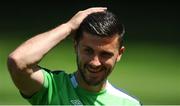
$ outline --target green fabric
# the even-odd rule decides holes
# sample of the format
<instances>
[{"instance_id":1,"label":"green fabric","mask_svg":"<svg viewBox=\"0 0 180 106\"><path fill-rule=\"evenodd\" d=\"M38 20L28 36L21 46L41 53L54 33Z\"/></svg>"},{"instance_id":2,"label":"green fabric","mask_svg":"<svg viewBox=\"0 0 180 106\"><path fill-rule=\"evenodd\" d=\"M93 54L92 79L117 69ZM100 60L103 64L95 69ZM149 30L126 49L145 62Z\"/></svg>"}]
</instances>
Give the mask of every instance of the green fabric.
<instances>
[{"instance_id":1,"label":"green fabric","mask_svg":"<svg viewBox=\"0 0 180 106\"><path fill-rule=\"evenodd\" d=\"M130 106L140 106L139 102L133 98L121 92L120 93L116 93L120 91L118 91L111 87L111 86L106 89L104 89L97 93L88 91L84 89L77 85L78 86L74 88L71 79L73 76L73 74L66 74L66 73L62 71L58 71L52 72L46 69L42 69L44 77L44 82L43 86L40 91L35 94L30 98L26 98L30 103L34 105L35 104L43 105L44 104L55 105L59 104L60 105L111 105Z\"/></svg>"}]
</instances>

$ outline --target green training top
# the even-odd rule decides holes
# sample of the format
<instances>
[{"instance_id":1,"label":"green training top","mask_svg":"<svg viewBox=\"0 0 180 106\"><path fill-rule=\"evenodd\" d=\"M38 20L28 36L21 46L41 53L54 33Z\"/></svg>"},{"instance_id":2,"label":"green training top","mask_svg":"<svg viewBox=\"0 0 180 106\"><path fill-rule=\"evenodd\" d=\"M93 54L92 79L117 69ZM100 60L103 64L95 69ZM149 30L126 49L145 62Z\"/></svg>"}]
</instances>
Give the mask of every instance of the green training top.
<instances>
[{"instance_id":1,"label":"green training top","mask_svg":"<svg viewBox=\"0 0 180 106\"><path fill-rule=\"evenodd\" d=\"M119 90L115 88L107 81L107 83L105 89L104 89L99 92L91 92L84 89L79 86L75 78L74 74L68 74L62 71L50 71L46 69L42 69L44 77L44 81L43 86L40 91L39 91L31 97L30 98L26 98L31 104L36 105L61 105L111 105L130 106L140 106L140 102Z\"/></svg>"}]
</instances>

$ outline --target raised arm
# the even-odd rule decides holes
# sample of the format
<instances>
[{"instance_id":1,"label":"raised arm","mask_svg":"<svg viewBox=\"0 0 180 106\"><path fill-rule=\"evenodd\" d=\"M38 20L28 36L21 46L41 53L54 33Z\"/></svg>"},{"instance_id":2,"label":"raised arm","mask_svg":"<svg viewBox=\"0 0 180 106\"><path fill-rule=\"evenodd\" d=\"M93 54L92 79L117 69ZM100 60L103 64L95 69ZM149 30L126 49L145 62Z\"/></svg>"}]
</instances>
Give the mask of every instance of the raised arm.
<instances>
[{"instance_id":1,"label":"raised arm","mask_svg":"<svg viewBox=\"0 0 180 106\"><path fill-rule=\"evenodd\" d=\"M92 13L95 12L102 12L106 10L106 8L100 7L93 7L95 8L90 8L83 11L80 11L76 14L67 22L51 30L35 36L26 41L10 54L8 58L8 68L13 81L17 87L24 95L29 96L33 95L36 92L42 87L43 81L44 79L43 74L38 66L38 64L45 54L56 45L64 39L74 31L78 29L79 26L82 21L87 15Z\"/></svg>"}]
</instances>

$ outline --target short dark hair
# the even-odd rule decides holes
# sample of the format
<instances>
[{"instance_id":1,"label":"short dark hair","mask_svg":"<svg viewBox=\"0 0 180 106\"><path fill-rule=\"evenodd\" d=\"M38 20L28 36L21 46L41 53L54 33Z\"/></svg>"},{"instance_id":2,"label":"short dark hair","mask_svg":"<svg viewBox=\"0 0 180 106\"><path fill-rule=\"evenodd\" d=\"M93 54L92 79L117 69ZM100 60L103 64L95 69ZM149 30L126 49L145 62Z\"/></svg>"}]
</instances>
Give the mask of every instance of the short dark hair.
<instances>
[{"instance_id":1,"label":"short dark hair","mask_svg":"<svg viewBox=\"0 0 180 106\"><path fill-rule=\"evenodd\" d=\"M77 31L76 33L75 40L78 43L81 38L82 38L83 32L86 32L91 34L94 35L101 37L111 37L115 35L113 34L118 34L119 36L119 41L120 47L122 46L123 38L123 37L125 30L123 24L119 22L119 21L116 15L109 11L105 11L107 12L100 12L89 14L83 21L80 25L80 26Z\"/></svg>"}]
</instances>

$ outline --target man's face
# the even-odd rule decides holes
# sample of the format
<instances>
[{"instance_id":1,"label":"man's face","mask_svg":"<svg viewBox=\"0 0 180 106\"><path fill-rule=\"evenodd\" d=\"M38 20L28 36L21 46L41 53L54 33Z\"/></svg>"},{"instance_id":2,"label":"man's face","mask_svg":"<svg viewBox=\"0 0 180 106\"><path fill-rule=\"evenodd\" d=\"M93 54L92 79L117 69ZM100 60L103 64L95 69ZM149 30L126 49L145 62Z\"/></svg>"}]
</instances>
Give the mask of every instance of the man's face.
<instances>
[{"instance_id":1,"label":"man's face","mask_svg":"<svg viewBox=\"0 0 180 106\"><path fill-rule=\"evenodd\" d=\"M88 85L97 85L101 84L106 80L108 76L112 71L117 61L119 61L122 53L122 48L119 48L118 36L102 38L95 36L93 36L88 33L84 32L82 38L76 46L77 58L78 71L79 71L82 78Z\"/></svg>"}]
</instances>

